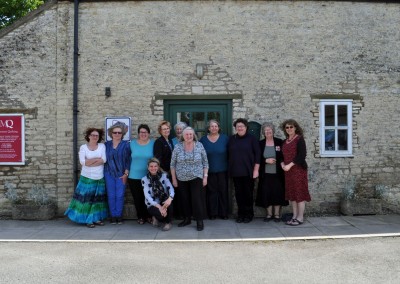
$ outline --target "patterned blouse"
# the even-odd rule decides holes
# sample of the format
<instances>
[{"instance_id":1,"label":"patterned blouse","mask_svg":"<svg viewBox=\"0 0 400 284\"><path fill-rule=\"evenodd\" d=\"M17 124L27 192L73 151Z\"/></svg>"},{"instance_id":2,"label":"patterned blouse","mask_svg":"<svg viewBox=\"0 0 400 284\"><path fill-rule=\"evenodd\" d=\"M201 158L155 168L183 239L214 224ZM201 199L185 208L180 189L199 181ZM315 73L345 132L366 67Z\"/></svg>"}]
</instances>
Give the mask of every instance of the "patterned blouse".
<instances>
[{"instance_id":1,"label":"patterned blouse","mask_svg":"<svg viewBox=\"0 0 400 284\"><path fill-rule=\"evenodd\" d=\"M153 192L149 178L145 175L141 180L145 197L145 203L148 208L152 206L157 206L155 205L160 204L160 200L156 198L153 197ZM175 194L174 189L171 183L168 178L166 173L163 173L161 178L160 181L163 186L164 190L167 194L167 195L173 199Z\"/></svg>"},{"instance_id":2,"label":"patterned blouse","mask_svg":"<svg viewBox=\"0 0 400 284\"><path fill-rule=\"evenodd\" d=\"M193 151L189 152L185 152L183 143L178 143L174 149L172 155L171 164L171 168L175 168L177 179L181 181L187 181L192 180L196 178L203 178L203 168L209 168L207 156L206 152L202 144L198 142L193 142L195 143Z\"/></svg>"}]
</instances>

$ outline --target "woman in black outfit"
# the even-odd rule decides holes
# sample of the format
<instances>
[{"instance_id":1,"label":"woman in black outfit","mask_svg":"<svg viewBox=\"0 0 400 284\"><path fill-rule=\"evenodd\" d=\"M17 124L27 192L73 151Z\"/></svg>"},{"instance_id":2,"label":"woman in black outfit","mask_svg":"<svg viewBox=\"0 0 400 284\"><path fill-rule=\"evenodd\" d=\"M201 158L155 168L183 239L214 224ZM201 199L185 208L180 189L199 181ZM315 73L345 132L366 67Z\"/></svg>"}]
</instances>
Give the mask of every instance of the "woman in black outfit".
<instances>
[{"instance_id":1,"label":"woman in black outfit","mask_svg":"<svg viewBox=\"0 0 400 284\"><path fill-rule=\"evenodd\" d=\"M158 128L158 132L159 132L161 136L155 141L153 150L154 154L154 158L155 156L160 162L160 166L162 170L168 173L168 177L170 177L170 166L173 147L173 145L172 141L169 137L170 135L170 131L171 127L170 122L164 120L159 123Z\"/></svg>"},{"instance_id":2,"label":"woman in black outfit","mask_svg":"<svg viewBox=\"0 0 400 284\"><path fill-rule=\"evenodd\" d=\"M263 221L268 222L272 220L279 223L280 219L281 206L287 206L289 202L285 200L284 177L284 171L280 165L283 160L282 147L283 142L281 139L274 137L275 129L274 125L271 123L264 123L262 126L262 132L266 138L259 142L261 153L260 159L259 180L256 202L256 205L261 207L266 208L266 216Z\"/></svg>"},{"instance_id":3,"label":"woman in black outfit","mask_svg":"<svg viewBox=\"0 0 400 284\"><path fill-rule=\"evenodd\" d=\"M242 118L238 118L233 124L237 134L230 136L228 143L228 162L229 174L233 179L235 190L235 196L238 208L238 216L236 220L237 223L247 223L251 222L254 216L253 202L254 179L258 177L259 173L260 159L260 149L258 143L258 139L247 131L248 123L246 119Z\"/></svg>"}]
</instances>

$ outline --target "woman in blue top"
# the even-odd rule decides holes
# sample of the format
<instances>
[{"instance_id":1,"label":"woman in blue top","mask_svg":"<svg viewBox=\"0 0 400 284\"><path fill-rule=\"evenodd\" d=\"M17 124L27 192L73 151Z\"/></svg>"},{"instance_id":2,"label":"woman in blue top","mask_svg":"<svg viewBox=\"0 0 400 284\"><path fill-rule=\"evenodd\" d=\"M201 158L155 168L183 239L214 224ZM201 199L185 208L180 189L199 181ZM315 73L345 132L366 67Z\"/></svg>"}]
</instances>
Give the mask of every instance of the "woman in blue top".
<instances>
[{"instance_id":1,"label":"woman in blue top","mask_svg":"<svg viewBox=\"0 0 400 284\"><path fill-rule=\"evenodd\" d=\"M228 166L227 147L228 141L229 139L227 135L221 133L219 122L215 120L210 120L208 123L208 135L201 138L200 141L203 145L206 151L209 165L207 188L207 206L209 218L214 221L218 216L223 219L228 219L228 199L227 170Z\"/></svg>"},{"instance_id":2,"label":"woman in blue top","mask_svg":"<svg viewBox=\"0 0 400 284\"><path fill-rule=\"evenodd\" d=\"M147 173L147 164L149 159L153 157L153 152L154 140L149 138L150 132L150 127L146 124L140 124L138 127L138 139L133 139L130 144L131 154L131 161L128 182L130 190L131 191L136 210L138 219L137 222L141 225L145 224L145 222L151 223L152 220L146 206L144 202L144 196L142 184L141 180Z\"/></svg>"},{"instance_id":3,"label":"woman in blue top","mask_svg":"<svg viewBox=\"0 0 400 284\"><path fill-rule=\"evenodd\" d=\"M124 201L125 190L131 162L131 152L129 142L121 139L126 134L128 127L123 122L117 122L117 123L108 128L108 134L113 140L105 142L106 150L106 154L107 162L104 167L104 174L107 192L108 202L111 218L111 224L122 224L122 217Z\"/></svg>"}]
</instances>

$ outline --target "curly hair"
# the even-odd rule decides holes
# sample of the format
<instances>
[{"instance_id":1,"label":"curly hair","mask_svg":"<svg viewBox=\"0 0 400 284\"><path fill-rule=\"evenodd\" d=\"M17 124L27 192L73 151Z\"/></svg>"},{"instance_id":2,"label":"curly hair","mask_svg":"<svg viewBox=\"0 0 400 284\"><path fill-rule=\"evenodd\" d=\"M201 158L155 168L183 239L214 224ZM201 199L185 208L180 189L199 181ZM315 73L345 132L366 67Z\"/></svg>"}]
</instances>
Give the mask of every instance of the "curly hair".
<instances>
[{"instance_id":1,"label":"curly hair","mask_svg":"<svg viewBox=\"0 0 400 284\"><path fill-rule=\"evenodd\" d=\"M85 130L85 134L84 138L88 143L90 140L89 136L90 136L92 132L97 131L99 133L99 137L97 142L102 142L104 139L104 133L105 133L103 128L96 128L90 127Z\"/></svg>"},{"instance_id":2,"label":"curly hair","mask_svg":"<svg viewBox=\"0 0 400 284\"><path fill-rule=\"evenodd\" d=\"M244 118L239 118L235 120L233 124L233 125L235 128L237 123L241 123L244 124L245 127L248 128L248 120Z\"/></svg>"},{"instance_id":3,"label":"curly hair","mask_svg":"<svg viewBox=\"0 0 400 284\"><path fill-rule=\"evenodd\" d=\"M295 127L295 132L298 136L299 135L303 136L303 130L297 122L296 120L292 119L286 119L281 125L281 129L286 137L287 138L289 136L286 131L286 125L293 126Z\"/></svg>"}]
</instances>

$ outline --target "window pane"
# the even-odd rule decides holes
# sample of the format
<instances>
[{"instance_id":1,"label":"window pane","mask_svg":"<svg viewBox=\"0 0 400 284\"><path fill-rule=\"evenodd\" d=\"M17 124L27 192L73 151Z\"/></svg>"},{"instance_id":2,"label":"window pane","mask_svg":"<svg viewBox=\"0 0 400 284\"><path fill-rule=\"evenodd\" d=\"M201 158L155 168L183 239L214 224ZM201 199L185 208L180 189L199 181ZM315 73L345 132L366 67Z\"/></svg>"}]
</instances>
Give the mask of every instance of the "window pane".
<instances>
[{"instance_id":1,"label":"window pane","mask_svg":"<svg viewBox=\"0 0 400 284\"><path fill-rule=\"evenodd\" d=\"M177 122L184 122L188 125L190 125L190 118L191 114L188 112L177 112Z\"/></svg>"},{"instance_id":2,"label":"window pane","mask_svg":"<svg viewBox=\"0 0 400 284\"><path fill-rule=\"evenodd\" d=\"M335 130L325 130L325 151L335 151Z\"/></svg>"},{"instance_id":3,"label":"window pane","mask_svg":"<svg viewBox=\"0 0 400 284\"><path fill-rule=\"evenodd\" d=\"M338 130L338 144L339 150L348 150L348 131L346 130Z\"/></svg>"},{"instance_id":4,"label":"window pane","mask_svg":"<svg viewBox=\"0 0 400 284\"><path fill-rule=\"evenodd\" d=\"M220 121L220 113L218 112L208 112L207 115L207 122L212 119L217 120L219 123Z\"/></svg>"},{"instance_id":5,"label":"window pane","mask_svg":"<svg viewBox=\"0 0 400 284\"><path fill-rule=\"evenodd\" d=\"M345 105L338 105L338 126L346 126L348 125L347 120L347 106Z\"/></svg>"},{"instance_id":6,"label":"window pane","mask_svg":"<svg viewBox=\"0 0 400 284\"><path fill-rule=\"evenodd\" d=\"M325 126L335 126L334 109L335 106L333 105L325 105Z\"/></svg>"},{"instance_id":7,"label":"window pane","mask_svg":"<svg viewBox=\"0 0 400 284\"><path fill-rule=\"evenodd\" d=\"M204 131L206 126L205 119L205 113L203 112L194 112L192 113L193 117L193 127L197 132L197 130Z\"/></svg>"}]
</instances>

